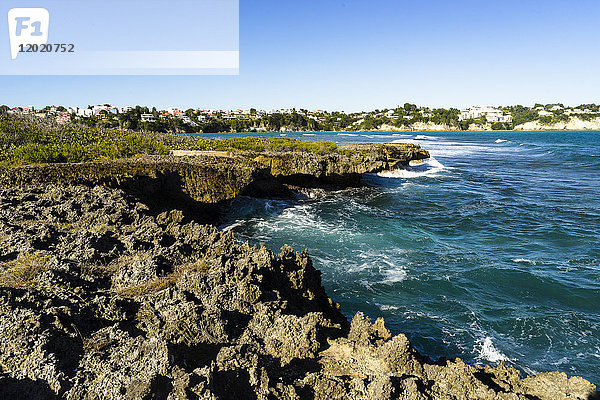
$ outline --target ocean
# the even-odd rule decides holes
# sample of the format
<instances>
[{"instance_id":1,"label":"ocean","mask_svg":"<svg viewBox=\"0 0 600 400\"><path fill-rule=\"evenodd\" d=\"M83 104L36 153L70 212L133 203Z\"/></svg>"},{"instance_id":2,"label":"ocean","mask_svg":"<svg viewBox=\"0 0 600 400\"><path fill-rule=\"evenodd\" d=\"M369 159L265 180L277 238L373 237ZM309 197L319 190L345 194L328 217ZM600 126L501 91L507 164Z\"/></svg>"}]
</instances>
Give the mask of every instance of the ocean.
<instances>
[{"instance_id":1,"label":"ocean","mask_svg":"<svg viewBox=\"0 0 600 400\"><path fill-rule=\"evenodd\" d=\"M299 251L307 248L316 268L322 270L324 287L350 319L359 310L373 318L382 316L392 333L405 333L420 352L434 359L460 357L468 363L496 365L502 361L528 374L556 370L600 383L600 132L494 132L380 133L337 133L289 134L285 136L307 140L329 140L339 144L369 142L397 142L418 143L433 156L425 163L390 172L365 176L366 187L330 193L318 199L303 202L239 198L231 204L231 219L222 228L234 230L238 240L256 244L263 242L275 252L285 243ZM229 133L204 137L232 137Z\"/></svg>"}]
</instances>

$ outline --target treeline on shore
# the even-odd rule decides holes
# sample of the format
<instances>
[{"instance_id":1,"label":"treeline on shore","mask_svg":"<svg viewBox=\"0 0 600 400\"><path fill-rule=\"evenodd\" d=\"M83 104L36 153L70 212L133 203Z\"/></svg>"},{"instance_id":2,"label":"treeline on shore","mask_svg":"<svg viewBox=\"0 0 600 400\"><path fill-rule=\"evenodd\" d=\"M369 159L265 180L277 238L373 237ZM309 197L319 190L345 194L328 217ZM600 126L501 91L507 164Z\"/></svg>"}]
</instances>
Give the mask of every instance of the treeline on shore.
<instances>
[{"instance_id":1,"label":"treeline on shore","mask_svg":"<svg viewBox=\"0 0 600 400\"><path fill-rule=\"evenodd\" d=\"M455 108L436 108L420 107L414 104L406 103L395 108L354 113L318 111L312 112L304 109L265 113L252 108L247 115L232 116L224 112L215 112L207 113L201 110L190 109L183 111L182 118L171 117L165 118L164 113L154 108L138 106L130 108L127 112L115 114L105 112L101 114L87 117L72 116L71 122L82 126L106 129L168 133L205 133L250 132L353 131L368 131L382 129L410 130L416 126L436 125L458 130L481 129L504 130L511 130L525 123L537 121L541 124L548 125L565 122L573 118L588 121L600 118L600 106L595 104L585 104L575 107L567 107L562 104L535 104L532 108L522 105L498 107L501 112L511 116L513 122L500 122L488 121L485 116L474 118L461 118L461 111ZM9 109L7 106L0 106L0 115L6 116ZM141 115L153 115L153 121L144 121Z\"/></svg>"}]
</instances>

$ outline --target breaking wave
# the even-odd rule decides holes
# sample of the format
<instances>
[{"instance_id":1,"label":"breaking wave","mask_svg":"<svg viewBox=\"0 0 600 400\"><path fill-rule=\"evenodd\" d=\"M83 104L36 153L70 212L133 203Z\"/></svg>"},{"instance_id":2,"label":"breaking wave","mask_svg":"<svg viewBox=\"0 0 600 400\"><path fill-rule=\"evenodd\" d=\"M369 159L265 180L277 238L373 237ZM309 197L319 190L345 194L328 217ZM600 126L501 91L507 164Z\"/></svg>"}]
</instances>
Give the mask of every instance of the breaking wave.
<instances>
[{"instance_id":1,"label":"breaking wave","mask_svg":"<svg viewBox=\"0 0 600 400\"><path fill-rule=\"evenodd\" d=\"M439 138L434 136L420 135L416 135L414 139L417 140L436 140Z\"/></svg>"},{"instance_id":2,"label":"breaking wave","mask_svg":"<svg viewBox=\"0 0 600 400\"><path fill-rule=\"evenodd\" d=\"M432 157L416 165L412 163L407 167L400 168L393 171L385 171L378 173L378 176L388 178L399 178L408 179L417 178L425 176L433 176L448 168Z\"/></svg>"},{"instance_id":3,"label":"breaking wave","mask_svg":"<svg viewBox=\"0 0 600 400\"><path fill-rule=\"evenodd\" d=\"M491 337L485 337L483 341L474 348L474 352L477 354L476 358L481 361L493 363L498 363L501 361L510 361L510 359L497 349L493 344Z\"/></svg>"}]
</instances>

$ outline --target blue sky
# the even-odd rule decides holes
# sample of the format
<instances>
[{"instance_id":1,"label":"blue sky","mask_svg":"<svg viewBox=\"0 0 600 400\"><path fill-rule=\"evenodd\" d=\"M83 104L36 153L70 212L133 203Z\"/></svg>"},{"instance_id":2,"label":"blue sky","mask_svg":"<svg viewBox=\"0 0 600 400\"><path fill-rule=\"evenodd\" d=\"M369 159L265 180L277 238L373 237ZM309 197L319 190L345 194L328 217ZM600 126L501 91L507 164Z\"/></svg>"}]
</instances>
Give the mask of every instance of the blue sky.
<instances>
[{"instance_id":1,"label":"blue sky","mask_svg":"<svg viewBox=\"0 0 600 400\"><path fill-rule=\"evenodd\" d=\"M142 105L215 108L314 108L353 111L390 107L408 102L429 106L460 107L476 104L531 104L535 102L600 103L600 2L596 0L559 1L555 0L454 1L352 0L290 1L240 0L240 76L62 76L0 76L0 104L40 106L54 104L85 106L89 104Z\"/></svg>"}]
</instances>

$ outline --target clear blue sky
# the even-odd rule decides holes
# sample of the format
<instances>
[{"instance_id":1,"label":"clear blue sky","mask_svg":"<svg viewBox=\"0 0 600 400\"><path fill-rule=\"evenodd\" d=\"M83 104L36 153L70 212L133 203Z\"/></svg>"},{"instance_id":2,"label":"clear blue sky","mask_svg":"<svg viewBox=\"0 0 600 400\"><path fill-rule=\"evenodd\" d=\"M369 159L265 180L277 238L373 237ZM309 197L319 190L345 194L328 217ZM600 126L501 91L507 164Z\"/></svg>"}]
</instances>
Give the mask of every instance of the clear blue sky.
<instances>
[{"instance_id":1,"label":"clear blue sky","mask_svg":"<svg viewBox=\"0 0 600 400\"><path fill-rule=\"evenodd\" d=\"M430 106L461 107L476 104L531 104L538 102L576 104L600 101L600 0L505 0L501 1L441 0L316 0L292 1L240 0L240 76L180 76L102 77L0 76L0 104L41 106L55 104L84 106L90 104L141 105L217 108L315 108L353 111L389 107L409 102Z\"/></svg>"}]
</instances>

